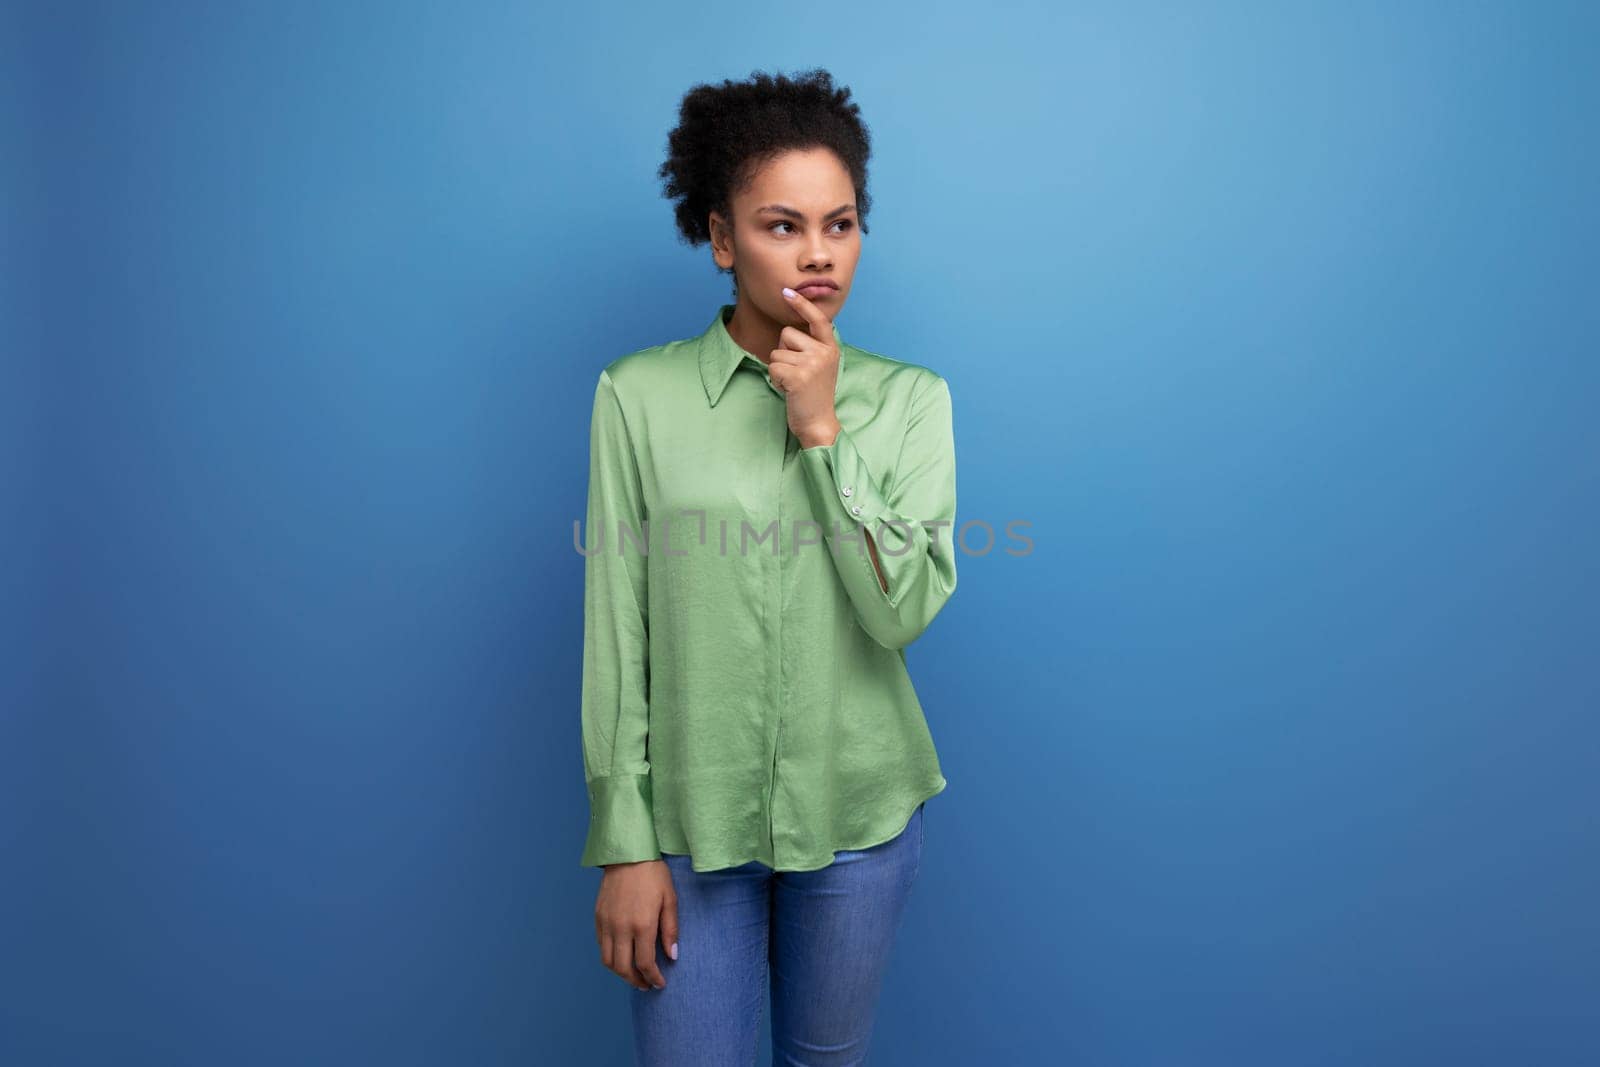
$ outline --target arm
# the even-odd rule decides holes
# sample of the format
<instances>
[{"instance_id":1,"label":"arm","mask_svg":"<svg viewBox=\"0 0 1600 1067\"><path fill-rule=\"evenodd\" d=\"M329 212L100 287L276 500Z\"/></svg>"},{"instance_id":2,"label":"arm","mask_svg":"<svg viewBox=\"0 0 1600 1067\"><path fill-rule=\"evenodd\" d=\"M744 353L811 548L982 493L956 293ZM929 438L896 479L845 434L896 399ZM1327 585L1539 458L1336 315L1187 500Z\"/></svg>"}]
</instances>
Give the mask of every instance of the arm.
<instances>
[{"instance_id":1,"label":"arm","mask_svg":"<svg viewBox=\"0 0 1600 1067\"><path fill-rule=\"evenodd\" d=\"M893 485L884 485L882 459L865 455L850 432L842 427L831 444L802 448L800 454L812 507L822 525L844 586L864 630L888 649L903 649L923 633L954 591L956 580L954 544L955 472L951 397L945 379L932 374L915 389Z\"/></svg>"},{"instance_id":2,"label":"arm","mask_svg":"<svg viewBox=\"0 0 1600 1067\"><path fill-rule=\"evenodd\" d=\"M581 714L583 758L591 816L580 865L599 866L659 859L651 805L650 766L646 758L649 703L647 596L647 546L643 496L630 436L610 376L603 369L596 388L590 433L590 460L585 543L584 624Z\"/></svg>"}]
</instances>

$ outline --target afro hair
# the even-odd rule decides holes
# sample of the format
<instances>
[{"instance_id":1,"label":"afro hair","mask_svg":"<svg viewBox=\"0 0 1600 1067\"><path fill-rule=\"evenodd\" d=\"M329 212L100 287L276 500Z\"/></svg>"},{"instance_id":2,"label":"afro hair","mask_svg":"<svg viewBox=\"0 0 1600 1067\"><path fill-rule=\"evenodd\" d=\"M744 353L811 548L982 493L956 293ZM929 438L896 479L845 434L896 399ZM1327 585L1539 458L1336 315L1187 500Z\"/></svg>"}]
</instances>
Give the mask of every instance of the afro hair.
<instances>
[{"instance_id":1,"label":"afro hair","mask_svg":"<svg viewBox=\"0 0 1600 1067\"><path fill-rule=\"evenodd\" d=\"M756 71L745 82L724 81L719 85L695 84L681 100L678 124L667 137L668 154L658 171L665 197L675 201L675 216L680 239L694 247L710 241L709 214L714 211L731 218L731 198L752 179L759 167L786 151L822 147L835 153L849 172L855 185L859 231L868 234L867 162L870 156L870 135L848 87L835 87L829 71L817 69L790 76Z\"/></svg>"}]
</instances>

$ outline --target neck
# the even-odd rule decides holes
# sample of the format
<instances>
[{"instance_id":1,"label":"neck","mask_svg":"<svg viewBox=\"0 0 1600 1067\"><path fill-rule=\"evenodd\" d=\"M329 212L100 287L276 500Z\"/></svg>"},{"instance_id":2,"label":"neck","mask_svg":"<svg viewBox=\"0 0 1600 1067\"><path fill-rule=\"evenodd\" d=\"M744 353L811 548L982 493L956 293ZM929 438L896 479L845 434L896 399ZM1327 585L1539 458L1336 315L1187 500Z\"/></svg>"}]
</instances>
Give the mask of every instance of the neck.
<instances>
[{"instance_id":1,"label":"neck","mask_svg":"<svg viewBox=\"0 0 1600 1067\"><path fill-rule=\"evenodd\" d=\"M726 327L730 336L741 348L764 363L770 363L770 353L779 347L779 338L783 325L768 317L753 305L741 297L736 304L733 312L726 322Z\"/></svg>"}]
</instances>

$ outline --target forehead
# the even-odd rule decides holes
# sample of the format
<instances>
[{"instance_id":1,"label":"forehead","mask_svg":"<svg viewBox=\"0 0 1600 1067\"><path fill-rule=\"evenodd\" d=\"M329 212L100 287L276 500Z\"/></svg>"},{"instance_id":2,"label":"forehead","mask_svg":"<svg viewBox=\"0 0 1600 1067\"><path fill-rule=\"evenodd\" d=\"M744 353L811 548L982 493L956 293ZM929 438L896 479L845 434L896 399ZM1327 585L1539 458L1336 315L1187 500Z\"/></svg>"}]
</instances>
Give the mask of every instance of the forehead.
<instances>
[{"instance_id":1,"label":"forehead","mask_svg":"<svg viewBox=\"0 0 1600 1067\"><path fill-rule=\"evenodd\" d=\"M788 151L758 166L747 185L734 199L751 209L770 204L780 203L808 214L829 211L841 204L854 202L854 185L848 170L838 156L826 148Z\"/></svg>"}]
</instances>

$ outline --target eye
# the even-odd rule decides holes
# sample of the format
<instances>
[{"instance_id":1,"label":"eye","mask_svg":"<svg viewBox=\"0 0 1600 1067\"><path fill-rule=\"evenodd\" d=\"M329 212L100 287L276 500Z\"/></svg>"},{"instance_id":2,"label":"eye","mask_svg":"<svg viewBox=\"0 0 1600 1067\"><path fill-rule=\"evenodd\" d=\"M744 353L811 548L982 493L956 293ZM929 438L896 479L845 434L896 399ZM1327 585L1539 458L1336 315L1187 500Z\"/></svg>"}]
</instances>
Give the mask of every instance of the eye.
<instances>
[{"instance_id":1,"label":"eye","mask_svg":"<svg viewBox=\"0 0 1600 1067\"><path fill-rule=\"evenodd\" d=\"M834 225L838 226L842 228L840 232L845 232L852 228L854 224L850 219L840 219ZM781 220L769 225L768 230L776 232L776 227L785 226L791 227L794 225L791 221Z\"/></svg>"}]
</instances>

